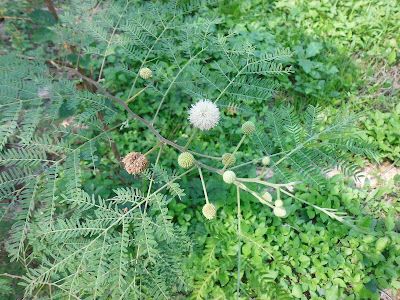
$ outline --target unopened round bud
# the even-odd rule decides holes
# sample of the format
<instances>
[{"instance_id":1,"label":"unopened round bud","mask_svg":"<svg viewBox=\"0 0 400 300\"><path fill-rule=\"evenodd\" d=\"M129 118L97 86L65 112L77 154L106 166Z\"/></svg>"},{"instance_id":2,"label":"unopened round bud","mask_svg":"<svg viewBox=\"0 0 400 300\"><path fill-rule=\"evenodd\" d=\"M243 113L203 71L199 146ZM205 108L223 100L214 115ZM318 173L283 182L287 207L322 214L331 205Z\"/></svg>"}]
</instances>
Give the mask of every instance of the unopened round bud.
<instances>
[{"instance_id":1,"label":"unopened round bud","mask_svg":"<svg viewBox=\"0 0 400 300\"><path fill-rule=\"evenodd\" d=\"M270 158L268 156L264 156L266 157L263 157L262 162L263 165L268 166L270 163Z\"/></svg>"},{"instance_id":2,"label":"unopened round bud","mask_svg":"<svg viewBox=\"0 0 400 300\"><path fill-rule=\"evenodd\" d=\"M286 211L285 208L281 207L275 207L273 211L275 215L275 216L280 217L284 217L286 215Z\"/></svg>"},{"instance_id":3,"label":"unopened round bud","mask_svg":"<svg viewBox=\"0 0 400 300\"><path fill-rule=\"evenodd\" d=\"M214 205L209 203L208 203L204 205L202 211L203 215L209 220L213 219L216 215L216 209Z\"/></svg>"},{"instance_id":4,"label":"unopened round bud","mask_svg":"<svg viewBox=\"0 0 400 300\"><path fill-rule=\"evenodd\" d=\"M231 166L235 164L236 160L235 156L233 156L233 155L229 153L224 153L226 154L223 154L222 158L222 162L224 166L227 164L227 166Z\"/></svg>"},{"instance_id":5,"label":"unopened round bud","mask_svg":"<svg viewBox=\"0 0 400 300\"><path fill-rule=\"evenodd\" d=\"M245 122L242 126L242 133L245 135L252 135L255 131L255 126L253 122L249 121Z\"/></svg>"},{"instance_id":6,"label":"unopened round bud","mask_svg":"<svg viewBox=\"0 0 400 300\"><path fill-rule=\"evenodd\" d=\"M262 196L262 198L268 202L271 202L272 201L272 197L270 193L269 192L265 192Z\"/></svg>"},{"instance_id":7,"label":"unopened round bud","mask_svg":"<svg viewBox=\"0 0 400 300\"><path fill-rule=\"evenodd\" d=\"M130 152L132 153L127 154L125 158L122 160L124 164L124 169L130 174L134 175L143 172L149 165L149 163L147 159L143 154L135 152Z\"/></svg>"},{"instance_id":8,"label":"unopened round bud","mask_svg":"<svg viewBox=\"0 0 400 300\"><path fill-rule=\"evenodd\" d=\"M139 73L140 77L144 79L148 79L152 77L152 71L148 68L142 68Z\"/></svg>"},{"instance_id":9,"label":"unopened round bud","mask_svg":"<svg viewBox=\"0 0 400 300\"><path fill-rule=\"evenodd\" d=\"M178 158L178 163L182 168L187 169L194 165L194 158L192 154L187 152L183 152L185 153L181 153Z\"/></svg>"},{"instance_id":10,"label":"unopened round bud","mask_svg":"<svg viewBox=\"0 0 400 300\"><path fill-rule=\"evenodd\" d=\"M236 175L233 171L227 170L229 171L225 171L223 175L223 179L226 183L230 184L233 183L236 179Z\"/></svg>"},{"instance_id":11,"label":"unopened round bud","mask_svg":"<svg viewBox=\"0 0 400 300\"><path fill-rule=\"evenodd\" d=\"M274 204L276 208L277 207L282 207L283 205L283 201L281 200L276 200Z\"/></svg>"}]
</instances>

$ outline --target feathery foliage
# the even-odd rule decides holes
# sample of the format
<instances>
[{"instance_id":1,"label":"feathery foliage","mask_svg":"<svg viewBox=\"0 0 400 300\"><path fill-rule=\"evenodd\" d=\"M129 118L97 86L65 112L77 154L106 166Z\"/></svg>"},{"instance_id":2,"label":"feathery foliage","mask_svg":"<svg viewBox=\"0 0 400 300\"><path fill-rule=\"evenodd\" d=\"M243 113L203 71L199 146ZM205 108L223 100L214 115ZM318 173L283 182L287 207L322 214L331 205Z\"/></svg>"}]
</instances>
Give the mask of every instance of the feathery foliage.
<instances>
[{"instance_id":1,"label":"feathery foliage","mask_svg":"<svg viewBox=\"0 0 400 300\"><path fill-rule=\"evenodd\" d=\"M85 179L109 172L101 168L102 156L113 150L117 168L121 167L111 132L124 127L134 118L144 124L164 142L155 127L162 127L157 117L171 99L170 95L175 89L187 94L190 100L207 98L228 111L250 110L253 103L267 105L279 86L275 76L289 74L292 69L283 62L291 55L289 49L278 49L272 53L260 53L251 45L236 46L230 42L234 32L224 36L217 33L218 20L201 19L194 12L204 5L212 5L212 1L203 0L158 2L118 1L100 2L73 0L71 10L60 16L60 23L54 28L58 45L67 44L79 54L100 62L94 80L75 69L67 62L63 65L55 61L14 55L0 56L0 103L2 123L0 130L0 164L4 169L0 176L1 216L11 215L14 221L6 246L11 259L21 262L27 271L23 281L26 297L82 299L170 299L194 289L193 297L200 299L214 286L216 276L235 265L219 265L216 255L210 249L205 270L201 284L190 287L181 266L192 245L187 235L175 224L168 212L168 205L173 198L187 196L178 181L185 173L167 170L159 160L142 174L149 186L111 188L110 197L102 197L85 189ZM282 181L290 182L295 174L314 186L324 188L324 174L329 166L337 166L352 174L356 171L348 160L345 152L367 155L374 153L371 145L352 138L346 132L355 119L347 116L337 118L327 128L322 121L320 107L309 107L301 120L292 107L279 107L269 111L259 125L254 140L265 154L271 155L273 169ZM245 271L250 281L254 282L254 289L241 292L248 295L263 293L271 298L287 299L286 292L261 270ZM105 91L99 83L108 80L103 67L115 61L119 70L131 79L133 85L120 92L118 98ZM157 109L149 108L149 115L138 117L129 109L128 102L147 88L156 95ZM153 77L144 82L138 71L147 66L153 71ZM87 89L79 90L74 79L85 80ZM73 113L73 119L65 119L65 111ZM244 261L241 266L252 268L251 263ZM180 150L185 150L168 140L170 145Z\"/></svg>"}]
</instances>

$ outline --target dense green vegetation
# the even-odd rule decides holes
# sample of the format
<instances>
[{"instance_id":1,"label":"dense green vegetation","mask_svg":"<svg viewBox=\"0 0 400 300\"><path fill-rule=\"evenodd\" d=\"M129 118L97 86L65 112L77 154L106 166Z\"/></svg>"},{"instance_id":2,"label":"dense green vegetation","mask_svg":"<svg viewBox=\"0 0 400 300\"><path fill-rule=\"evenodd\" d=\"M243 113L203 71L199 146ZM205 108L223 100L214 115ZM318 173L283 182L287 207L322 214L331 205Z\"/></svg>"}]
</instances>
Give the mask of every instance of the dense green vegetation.
<instances>
[{"instance_id":1,"label":"dense green vegetation","mask_svg":"<svg viewBox=\"0 0 400 300\"><path fill-rule=\"evenodd\" d=\"M200 7L189 14L188 19L194 19L212 35L232 35L228 45L234 49L255 45L254 57L260 58L264 52L272 53L277 49L285 49L279 62L293 71L270 76L271 88L269 100L251 99L241 102L237 113L224 110L224 121L212 131L200 132L189 150L214 156L233 152L241 137L240 127L243 121L253 120L263 130L269 127L263 120L274 109L293 107L293 113L304 116L310 104L320 109L318 130L322 131L335 123L338 116L357 114L356 126L343 133L344 137L357 136L366 143L343 143L341 150L351 149L350 162L361 168L377 164L377 184L371 185L367 180L363 186L352 177L336 175L323 181L325 188L307 183L297 184L293 194L301 201L282 195L287 214L284 218L275 217L271 209L246 192L241 192L241 256L240 291L238 295L238 213L236 187L225 184L220 176L204 170L206 188L211 201L217 207L217 218L207 221L202 214L204 196L198 173L194 172L182 177L178 187L185 191L172 199L160 201L165 209L149 211L153 222L161 215L173 223L173 227L180 239L171 240L161 233L156 249L168 260L168 246L184 259L168 261L183 282L143 279L143 287L151 286L154 282L173 285L168 297L144 289L140 299L166 298L173 299L319 299L379 299L390 293L394 299L400 292L400 253L399 216L400 174L388 179L379 172L379 164L385 163L394 168L400 165L400 108L399 99L400 77L400 6L397 0L379 1L352 0L346 1L277 0L225 1ZM86 76L100 80L101 86L114 96L126 99L142 90L148 81L138 78L138 86L131 90L134 74L130 71L141 67L124 50L117 47L103 58L99 53L104 53L108 47L107 43L79 39L79 31L73 40L67 29L60 27L41 1L22 2L16 1L0 5L2 25L2 54L20 54L30 57L41 57L76 68ZM151 176L132 176L120 167L116 153L123 155L133 151L145 153L159 141L140 122L125 122L130 115L121 109L113 120L120 130L110 132L106 143L95 143L97 160L86 159L82 165L89 172L82 172L82 188L87 194L104 199L116 197L116 188L136 187L146 193ZM188 99L194 99L197 89L189 83L194 77L203 88L202 96L215 97L215 90L196 71L218 73L217 62L221 64L226 72L232 72L222 53L209 51L191 71L192 77L184 77L168 94L155 126L159 132L179 145L184 145L192 132L187 120ZM164 59L151 66L160 80L129 103L129 108L150 123L159 106L160 92L170 88L169 81L188 60L186 48L199 50L202 40L196 40L196 45L178 44L176 51L185 55ZM0 226L2 234L0 272L15 276L0 276L0 295L6 299L20 299L24 293L21 276L27 276L25 265L10 260L5 250L14 217L2 213ZM161 185L182 172L177 163L178 150L165 146L162 153L162 167L170 171L161 174L167 178L155 184ZM254 139L246 139L237 153L237 165L267 154L256 147ZM58 109L57 125L75 115L78 121L85 121L85 106L69 105L65 100ZM296 142L288 134L282 150L267 129L270 155L292 150ZM79 147L81 140L94 137L82 127L79 136L65 130L70 147ZM236 170L238 177L256 177L261 166L253 163ZM60 14L66 14L65 23L75 20L67 13L79 10L71 4L54 1ZM72 86L53 85L61 89L93 89L70 72ZM345 213L358 222L340 222L326 214L331 208ZM57 181L57 191L68 190L71 178L66 176ZM73 208L61 200L56 209L61 216ZM31 241L26 250L40 252L39 242ZM6 156L2 156L1 165L5 172L9 162ZM28 268L47 266L44 258ZM46 288L37 288L37 294L46 299ZM172 271L155 268L149 272L164 274ZM156 151L149 155L149 161L155 162L158 156ZM135 248L131 245L126 250L132 258ZM72 213L71 223L83 217ZM220 161L212 163L213 168L223 168ZM48 242L49 251L61 250ZM100 291L113 290L102 283ZM262 193L252 182L249 187ZM111 151L111 140L118 151ZM270 182L281 182L275 175ZM128 232L138 233L134 225ZM32 270L28 278L35 277ZM275 189L271 195L276 199Z\"/></svg>"}]
</instances>

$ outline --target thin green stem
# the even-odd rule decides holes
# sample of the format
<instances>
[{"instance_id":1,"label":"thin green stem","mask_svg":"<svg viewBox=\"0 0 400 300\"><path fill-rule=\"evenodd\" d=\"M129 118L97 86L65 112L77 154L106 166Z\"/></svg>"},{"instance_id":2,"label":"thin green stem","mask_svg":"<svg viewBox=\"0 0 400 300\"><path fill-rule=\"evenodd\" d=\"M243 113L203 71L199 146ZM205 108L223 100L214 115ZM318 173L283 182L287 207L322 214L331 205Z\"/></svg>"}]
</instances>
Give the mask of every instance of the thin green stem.
<instances>
[{"instance_id":1,"label":"thin green stem","mask_svg":"<svg viewBox=\"0 0 400 300\"><path fill-rule=\"evenodd\" d=\"M284 184L276 184L264 181L262 181L257 178L236 178L237 181L244 182L248 182L260 184L268 186L270 186L276 189L280 187L286 187L293 186L297 184L301 183L301 181L297 181Z\"/></svg>"},{"instance_id":2,"label":"thin green stem","mask_svg":"<svg viewBox=\"0 0 400 300\"><path fill-rule=\"evenodd\" d=\"M259 176L258 175L258 180L262 180L261 179L263 176L264 172L266 168L266 167L264 164L261 172Z\"/></svg>"},{"instance_id":3,"label":"thin green stem","mask_svg":"<svg viewBox=\"0 0 400 300\"><path fill-rule=\"evenodd\" d=\"M232 156L235 156L236 153L240 147L246 137L246 135L243 135L240 141L235 149L232 154ZM228 160L226 164L224 166L222 170L222 172L224 172L228 166L228 165L230 161Z\"/></svg>"},{"instance_id":4,"label":"thin green stem","mask_svg":"<svg viewBox=\"0 0 400 300\"><path fill-rule=\"evenodd\" d=\"M197 126L192 133L192 134L184 147L184 150L188 150L187 149L191 142L194 138L196 135L198 131L198 130Z\"/></svg>"},{"instance_id":5,"label":"thin green stem","mask_svg":"<svg viewBox=\"0 0 400 300\"><path fill-rule=\"evenodd\" d=\"M250 189L242 183L237 181L236 180L234 184L242 189L247 192L248 192L258 199L260 202L272 208L273 210L274 206L269 203L265 200L259 194L254 191Z\"/></svg>"},{"instance_id":6,"label":"thin green stem","mask_svg":"<svg viewBox=\"0 0 400 300\"><path fill-rule=\"evenodd\" d=\"M242 219L240 204L240 189L238 185L237 186L237 198L238 212L237 217L238 215L238 255L237 274L237 299L239 300L240 296L240 289L241 273L240 275L241 269L240 271L241 263L241 217Z\"/></svg>"},{"instance_id":7,"label":"thin green stem","mask_svg":"<svg viewBox=\"0 0 400 300\"><path fill-rule=\"evenodd\" d=\"M143 155L146 156L152 152L156 149L162 144L164 143L160 141L159 143L158 143L152 148L147 152Z\"/></svg>"},{"instance_id":8,"label":"thin green stem","mask_svg":"<svg viewBox=\"0 0 400 300\"><path fill-rule=\"evenodd\" d=\"M209 202L207 192L204 181L201 169L198 165L198 168L199 172L202 185L204 194L205 195L206 203L209 204Z\"/></svg>"}]
</instances>

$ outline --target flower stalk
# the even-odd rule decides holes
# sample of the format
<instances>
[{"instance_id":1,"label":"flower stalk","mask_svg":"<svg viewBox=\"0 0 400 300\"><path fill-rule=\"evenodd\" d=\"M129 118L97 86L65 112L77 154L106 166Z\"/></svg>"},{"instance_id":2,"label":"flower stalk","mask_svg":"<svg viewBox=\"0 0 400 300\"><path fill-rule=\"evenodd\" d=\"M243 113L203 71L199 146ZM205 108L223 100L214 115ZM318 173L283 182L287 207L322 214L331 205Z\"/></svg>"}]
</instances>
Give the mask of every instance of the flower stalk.
<instances>
[{"instance_id":1,"label":"flower stalk","mask_svg":"<svg viewBox=\"0 0 400 300\"><path fill-rule=\"evenodd\" d=\"M246 135L243 135L240 141L235 149L232 154L232 156L235 156L236 153L240 147L246 137ZM222 172L224 172L228 166L229 164L229 160L224 166L222 170Z\"/></svg>"},{"instance_id":2,"label":"flower stalk","mask_svg":"<svg viewBox=\"0 0 400 300\"><path fill-rule=\"evenodd\" d=\"M184 150L187 150L188 148L188 147L196 135L198 131L199 128L196 127L192 133L189 139L184 147Z\"/></svg>"}]
</instances>

